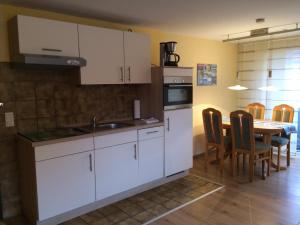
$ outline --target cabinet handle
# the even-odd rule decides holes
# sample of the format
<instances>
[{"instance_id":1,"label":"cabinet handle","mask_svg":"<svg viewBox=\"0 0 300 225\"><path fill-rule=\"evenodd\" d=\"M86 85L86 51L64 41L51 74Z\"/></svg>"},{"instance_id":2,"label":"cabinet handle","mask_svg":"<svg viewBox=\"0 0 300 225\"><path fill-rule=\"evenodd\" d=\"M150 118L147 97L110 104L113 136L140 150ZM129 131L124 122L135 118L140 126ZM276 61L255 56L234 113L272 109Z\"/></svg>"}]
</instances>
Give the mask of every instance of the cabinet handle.
<instances>
[{"instance_id":1,"label":"cabinet handle","mask_svg":"<svg viewBox=\"0 0 300 225\"><path fill-rule=\"evenodd\" d=\"M124 82L123 69L123 67L120 67L121 75L120 80L122 81L120 82Z\"/></svg>"},{"instance_id":2,"label":"cabinet handle","mask_svg":"<svg viewBox=\"0 0 300 225\"><path fill-rule=\"evenodd\" d=\"M89 158L90 168L91 173L93 170L92 156L92 154L89 154Z\"/></svg>"},{"instance_id":3,"label":"cabinet handle","mask_svg":"<svg viewBox=\"0 0 300 225\"><path fill-rule=\"evenodd\" d=\"M62 50L58 49L44 48L42 48L42 51L46 51L57 52L62 52Z\"/></svg>"},{"instance_id":4,"label":"cabinet handle","mask_svg":"<svg viewBox=\"0 0 300 225\"><path fill-rule=\"evenodd\" d=\"M134 144L134 159L137 160L137 146L138 145Z\"/></svg>"},{"instance_id":5,"label":"cabinet handle","mask_svg":"<svg viewBox=\"0 0 300 225\"><path fill-rule=\"evenodd\" d=\"M171 119L167 118L167 131L170 131L170 120Z\"/></svg>"},{"instance_id":6,"label":"cabinet handle","mask_svg":"<svg viewBox=\"0 0 300 225\"><path fill-rule=\"evenodd\" d=\"M151 134L159 132L157 131L152 131L150 132L145 133L147 134Z\"/></svg>"},{"instance_id":7,"label":"cabinet handle","mask_svg":"<svg viewBox=\"0 0 300 225\"><path fill-rule=\"evenodd\" d=\"M128 81L131 82L131 69L129 65L128 70Z\"/></svg>"}]
</instances>

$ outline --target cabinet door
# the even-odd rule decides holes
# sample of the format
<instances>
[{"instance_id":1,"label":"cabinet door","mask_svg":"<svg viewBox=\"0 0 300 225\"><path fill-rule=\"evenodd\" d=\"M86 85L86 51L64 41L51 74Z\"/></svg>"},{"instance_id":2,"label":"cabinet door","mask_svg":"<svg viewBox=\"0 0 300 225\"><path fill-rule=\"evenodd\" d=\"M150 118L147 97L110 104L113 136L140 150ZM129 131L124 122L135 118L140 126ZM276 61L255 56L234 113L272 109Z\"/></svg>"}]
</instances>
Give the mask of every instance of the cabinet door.
<instances>
[{"instance_id":1,"label":"cabinet door","mask_svg":"<svg viewBox=\"0 0 300 225\"><path fill-rule=\"evenodd\" d=\"M125 83L151 83L151 59L150 38L143 34L136 33L132 32L124 32L124 38L125 60Z\"/></svg>"},{"instance_id":2,"label":"cabinet door","mask_svg":"<svg viewBox=\"0 0 300 225\"><path fill-rule=\"evenodd\" d=\"M192 137L193 139L192 128L193 130L192 117L192 109L181 109L179 110L167 111L166 110L164 114L165 118L165 175L167 176L192 168L193 160Z\"/></svg>"},{"instance_id":3,"label":"cabinet door","mask_svg":"<svg viewBox=\"0 0 300 225\"><path fill-rule=\"evenodd\" d=\"M17 15L17 19L19 40L19 49L20 53L35 54L47 55L70 56L79 57L78 44L78 35L77 24L52 20L33 17Z\"/></svg>"},{"instance_id":4,"label":"cabinet door","mask_svg":"<svg viewBox=\"0 0 300 225\"><path fill-rule=\"evenodd\" d=\"M164 175L164 142L163 137L159 137L159 138L150 139L139 141L139 182L140 184L144 184L163 177Z\"/></svg>"},{"instance_id":5,"label":"cabinet door","mask_svg":"<svg viewBox=\"0 0 300 225\"><path fill-rule=\"evenodd\" d=\"M94 154L93 150L88 152L80 153L38 162L36 164L37 188L38 201L39 221L41 221L82 206L95 201L95 177L93 165L94 163Z\"/></svg>"},{"instance_id":6,"label":"cabinet door","mask_svg":"<svg viewBox=\"0 0 300 225\"><path fill-rule=\"evenodd\" d=\"M96 183L96 199L100 200L118 193L131 189L137 185L138 177L138 163L137 142L132 142L134 143L130 143L109 147L96 150L95 155L95 161Z\"/></svg>"},{"instance_id":7,"label":"cabinet door","mask_svg":"<svg viewBox=\"0 0 300 225\"><path fill-rule=\"evenodd\" d=\"M118 30L114 30L96 27L82 25L78 25L79 38L79 42L80 56L87 60L87 64L85 67L81 67L81 84L118 84L123 83L124 79L124 62L123 39L123 32Z\"/></svg>"}]
</instances>

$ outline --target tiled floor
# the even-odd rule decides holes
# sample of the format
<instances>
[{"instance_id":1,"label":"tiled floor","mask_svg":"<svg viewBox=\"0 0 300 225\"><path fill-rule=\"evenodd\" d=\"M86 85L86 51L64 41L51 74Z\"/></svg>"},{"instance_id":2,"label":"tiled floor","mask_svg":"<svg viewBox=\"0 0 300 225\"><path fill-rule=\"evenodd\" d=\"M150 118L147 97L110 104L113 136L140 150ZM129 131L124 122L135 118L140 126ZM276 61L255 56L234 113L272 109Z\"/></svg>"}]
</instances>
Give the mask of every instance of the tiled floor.
<instances>
[{"instance_id":1,"label":"tiled floor","mask_svg":"<svg viewBox=\"0 0 300 225\"><path fill-rule=\"evenodd\" d=\"M62 224L60 225L137 225L142 224L177 207L220 187L220 185L209 182L193 175L189 175L185 177L142 193L89 213ZM24 223L15 223L9 222L8 225L24 225Z\"/></svg>"}]
</instances>

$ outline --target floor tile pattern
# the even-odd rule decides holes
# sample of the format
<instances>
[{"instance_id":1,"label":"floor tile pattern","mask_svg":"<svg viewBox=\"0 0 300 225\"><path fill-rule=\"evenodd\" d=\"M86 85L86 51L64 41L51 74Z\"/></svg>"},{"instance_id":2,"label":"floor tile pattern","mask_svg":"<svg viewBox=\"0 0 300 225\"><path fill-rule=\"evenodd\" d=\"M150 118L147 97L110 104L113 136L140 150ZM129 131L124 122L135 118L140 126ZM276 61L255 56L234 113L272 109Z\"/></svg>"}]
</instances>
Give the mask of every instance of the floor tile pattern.
<instances>
[{"instance_id":1,"label":"floor tile pattern","mask_svg":"<svg viewBox=\"0 0 300 225\"><path fill-rule=\"evenodd\" d=\"M191 174L180 179L141 193L134 196L94 211L61 224L62 225L140 225L169 211L177 207L220 187L220 185L205 180L200 177ZM19 220L9 221L8 220L7 225L25 225L23 221Z\"/></svg>"}]
</instances>

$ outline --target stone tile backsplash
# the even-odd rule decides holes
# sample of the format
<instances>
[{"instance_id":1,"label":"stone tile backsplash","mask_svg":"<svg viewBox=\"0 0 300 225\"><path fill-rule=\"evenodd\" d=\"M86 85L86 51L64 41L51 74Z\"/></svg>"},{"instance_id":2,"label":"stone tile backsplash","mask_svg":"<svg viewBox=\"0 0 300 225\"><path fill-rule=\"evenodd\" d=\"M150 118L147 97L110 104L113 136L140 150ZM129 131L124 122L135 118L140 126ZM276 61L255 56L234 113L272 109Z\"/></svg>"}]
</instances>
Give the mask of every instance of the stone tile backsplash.
<instances>
[{"instance_id":1,"label":"stone tile backsplash","mask_svg":"<svg viewBox=\"0 0 300 225\"><path fill-rule=\"evenodd\" d=\"M4 107L0 108L0 173L1 197L4 217L9 217L19 214L20 210L20 203L18 187L18 175L16 159L16 136L17 132L41 131L67 125L89 123L93 115L96 116L98 121L108 121L132 118L132 108L133 100L138 97L137 85L100 85L82 86L78 85L79 73L79 69L43 68L12 67L9 63L0 63L0 102L4 102ZM15 127L5 128L4 112L14 112L15 118Z\"/></svg>"}]
</instances>

